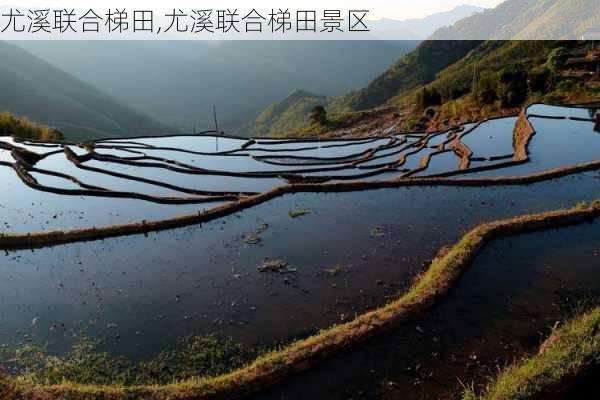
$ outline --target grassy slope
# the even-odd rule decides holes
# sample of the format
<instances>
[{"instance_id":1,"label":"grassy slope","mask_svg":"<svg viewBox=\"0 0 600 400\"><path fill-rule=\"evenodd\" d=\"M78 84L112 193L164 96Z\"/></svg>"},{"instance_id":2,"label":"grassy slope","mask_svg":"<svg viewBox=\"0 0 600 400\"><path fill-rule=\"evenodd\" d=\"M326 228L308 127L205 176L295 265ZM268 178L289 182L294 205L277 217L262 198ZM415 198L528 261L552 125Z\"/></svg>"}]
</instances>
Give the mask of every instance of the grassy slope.
<instances>
[{"instance_id":1,"label":"grassy slope","mask_svg":"<svg viewBox=\"0 0 600 400\"><path fill-rule=\"evenodd\" d=\"M536 54L537 57L545 57L550 50L556 44L543 42L518 42L488 41L479 46L464 58L440 72L430 83L417 87L413 90L402 92L390 99L390 103L400 106L408 106L414 102L416 94L424 87L430 89L434 88L442 93L452 90L469 93L471 90L474 67L476 63L480 75L490 72L499 71L501 65L508 65L515 62L529 59L531 54ZM459 117L465 120L476 120L496 115L501 111L497 104L485 106L474 103L468 94L453 101L446 102L438 109L438 117L454 119ZM413 116L416 118L420 117L421 111L417 109ZM411 128L410 123L407 128Z\"/></svg>"},{"instance_id":2,"label":"grassy slope","mask_svg":"<svg viewBox=\"0 0 600 400\"><path fill-rule=\"evenodd\" d=\"M87 139L103 136L128 136L163 133L170 129L141 113L121 104L87 84L69 75L21 49L0 41L0 56L3 60L0 64L0 111L4 110L26 116L39 122L56 128L63 132L68 139Z\"/></svg>"},{"instance_id":3,"label":"grassy slope","mask_svg":"<svg viewBox=\"0 0 600 400\"><path fill-rule=\"evenodd\" d=\"M271 105L260 114L249 129L252 136L285 136L288 132L296 130L299 126L303 126L309 123L308 116L312 108L317 105L324 105L328 102L326 97L314 94L304 91L295 91L279 103L275 103Z\"/></svg>"},{"instance_id":4,"label":"grassy slope","mask_svg":"<svg viewBox=\"0 0 600 400\"><path fill-rule=\"evenodd\" d=\"M446 122L451 125L461 122L479 120L485 118L514 112L521 107L502 109L499 101L485 105L476 102L472 95L473 72L476 65L479 79L486 74L494 83L499 80L502 69L521 65L528 71L542 67L546 62L552 50L560 47L568 51L587 46L587 43L552 41L489 41L484 43L464 58L440 72L432 82L409 91L403 92L391 99L389 103L402 107L412 108L412 114L402 128L410 130L423 115L423 111L409 106L414 104L417 93L424 87L437 90L445 97L452 91L465 94L455 99L444 100L442 105L432 107L437 113L428 126L432 129L442 129ZM600 98L600 91L590 85L564 79L569 85L558 85L547 93L529 93L527 98L520 106L526 103L540 101L552 103L563 103L585 102Z\"/></svg>"},{"instance_id":5,"label":"grassy slope","mask_svg":"<svg viewBox=\"0 0 600 400\"><path fill-rule=\"evenodd\" d=\"M425 41L414 50L398 61L364 88L348 96L345 101L351 110L361 110L381 105L400 92L412 89L433 80L438 72L462 58L481 43L477 41Z\"/></svg>"},{"instance_id":6,"label":"grassy slope","mask_svg":"<svg viewBox=\"0 0 600 400\"><path fill-rule=\"evenodd\" d=\"M486 393L480 396L469 390L465 393L464 400L520 400L541 398L552 393L557 388L574 379L577 375L600 365L600 308L596 308L587 314L574 319L554 331L541 347L539 353L531 358L508 368L501 373L495 382L491 384Z\"/></svg>"}]
</instances>

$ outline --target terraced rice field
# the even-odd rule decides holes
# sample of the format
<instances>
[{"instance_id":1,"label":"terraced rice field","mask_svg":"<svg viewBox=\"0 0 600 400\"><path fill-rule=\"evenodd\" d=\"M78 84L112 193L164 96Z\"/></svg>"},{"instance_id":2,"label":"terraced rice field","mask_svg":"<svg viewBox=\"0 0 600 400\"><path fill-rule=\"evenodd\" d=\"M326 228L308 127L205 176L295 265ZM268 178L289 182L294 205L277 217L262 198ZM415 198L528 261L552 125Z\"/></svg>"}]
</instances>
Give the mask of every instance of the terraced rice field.
<instances>
[{"instance_id":1,"label":"terraced rice field","mask_svg":"<svg viewBox=\"0 0 600 400\"><path fill-rule=\"evenodd\" d=\"M534 105L518 116L491 120L434 133L397 133L381 138L354 140L292 140L232 138L214 134L103 140L83 143L18 141L7 136L0 141L0 172L5 189L1 204L3 230L0 247L5 250L0 271L0 342L5 350L40 343L48 353L61 357L84 335L98 340L103 351L137 362L149 359L190 335L227 337L250 348L271 349L317 334L320 330L349 322L404 295L444 247L451 246L475 226L519 215L542 213L600 199L600 134L594 124L592 109ZM484 248L446 297L408 322L397 324L388 333L351 348L329 361L320 360L314 369L286 380L256 396L260 398L399 398L450 398L462 395L460 382L481 389L498 367L533 353L555 323L573 314L574 306L596 302L600 233L597 223L496 239ZM0 360L0 364L15 376L24 373L13 360ZM281 379L267 379L269 384L248 385L248 393Z\"/></svg>"}]
</instances>

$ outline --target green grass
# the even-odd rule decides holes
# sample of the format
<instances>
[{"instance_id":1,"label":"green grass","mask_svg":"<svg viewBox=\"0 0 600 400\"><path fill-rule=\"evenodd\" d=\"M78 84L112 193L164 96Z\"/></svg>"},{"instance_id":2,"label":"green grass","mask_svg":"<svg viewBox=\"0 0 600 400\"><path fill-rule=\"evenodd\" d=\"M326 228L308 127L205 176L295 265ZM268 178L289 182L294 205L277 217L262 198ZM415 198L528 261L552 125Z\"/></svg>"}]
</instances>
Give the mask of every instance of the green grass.
<instances>
[{"instance_id":1,"label":"green grass","mask_svg":"<svg viewBox=\"0 0 600 400\"><path fill-rule=\"evenodd\" d=\"M464 394L464 400L521 400L537 398L542 398L564 382L575 379L577 375L587 370L600 366L600 308L596 308L590 312L573 319L560 328L556 329L542 345L538 354L501 372L496 381L490 385L484 394L478 395L471 389Z\"/></svg>"},{"instance_id":2,"label":"green grass","mask_svg":"<svg viewBox=\"0 0 600 400\"><path fill-rule=\"evenodd\" d=\"M16 116L8 112L0 112L0 135L9 135L20 138L42 140L58 140L63 139L63 134L59 131L50 127L33 122L26 118L21 116Z\"/></svg>"},{"instance_id":3,"label":"green grass","mask_svg":"<svg viewBox=\"0 0 600 400\"><path fill-rule=\"evenodd\" d=\"M163 385L192 379L199 376L207 377L221 375L242 367L257 357L259 353L228 338L218 338L212 335L191 336L184 339L172 349L163 351L153 358L134 363L123 357L110 355L100 349L100 343L83 336L76 341L67 355L61 357L50 354L42 347L36 344L29 344L16 348L0 348L0 360L8 360L0 363L11 370L16 371L18 381L24 384L39 385L59 385L65 382L74 382L85 385L117 385L122 386L145 385Z\"/></svg>"}]
</instances>

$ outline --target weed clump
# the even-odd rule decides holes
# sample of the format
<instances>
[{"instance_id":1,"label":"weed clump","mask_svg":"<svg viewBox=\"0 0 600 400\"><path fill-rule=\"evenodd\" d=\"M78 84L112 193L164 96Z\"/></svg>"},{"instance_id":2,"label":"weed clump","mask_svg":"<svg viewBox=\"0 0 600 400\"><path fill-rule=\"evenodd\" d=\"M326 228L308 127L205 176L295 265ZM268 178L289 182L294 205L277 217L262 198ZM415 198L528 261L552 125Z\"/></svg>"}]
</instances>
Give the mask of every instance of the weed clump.
<instances>
[{"instance_id":1,"label":"weed clump","mask_svg":"<svg viewBox=\"0 0 600 400\"><path fill-rule=\"evenodd\" d=\"M244 366L256 357L258 353L230 339L222 339L212 335L205 336L190 336L180 341L174 349L164 351L150 359L134 363L124 357L114 356L101 350L101 342L81 337L72 347L69 353L62 357L49 354L43 347L35 344L29 344L22 347L0 349L0 359L7 360L0 363L17 376L20 381L33 384L56 385L66 382L89 385L145 385L166 384L201 377L211 377L226 373Z\"/></svg>"},{"instance_id":2,"label":"weed clump","mask_svg":"<svg viewBox=\"0 0 600 400\"><path fill-rule=\"evenodd\" d=\"M280 260L265 260L262 265L256 268L260 272L272 272L283 273L296 272L296 268L291 268L287 262Z\"/></svg>"},{"instance_id":3,"label":"weed clump","mask_svg":"<svg viewBox=\"0 0 600 400\"><path fill-rule=\"evenodd\" d=\"M64 135L59 131L47 126L35 123L24 117L20 116L15 116L8 112L0 112L0 135L8 135L25 139L46 140L59 140L64 138Z\"/></svg>"},{"instance_id":4,"label":"weed clump","mask_svg":"<svg viewBox=\"0 0 600 400\"><path fill-rule=\"evenodd\" d=\"M289 216L292 218L297 218L306 215L310 213L310 210L305 208L297 208L299 209L292 210L289 212Z\"/></svg>"},{"instance_id":5,"label":"weed clump","mask_svg":"<svg viewBox=\"0 0 600 400\"><path fill-rule=\"evenodd\" d=\"M499 377L489 386L484 394L478 395L472 388L466 389L463 400L522 400L536 398L544 398L552 392L553 388L560 386L562 382L571 380L579 374L592 368L598 368L600 357L600 308L596 308L587 314L575 318L560 327L555 329L548 339L542 344L538 353L529 359L509 367L500 373Z\"/></svg>"}]
</instances>

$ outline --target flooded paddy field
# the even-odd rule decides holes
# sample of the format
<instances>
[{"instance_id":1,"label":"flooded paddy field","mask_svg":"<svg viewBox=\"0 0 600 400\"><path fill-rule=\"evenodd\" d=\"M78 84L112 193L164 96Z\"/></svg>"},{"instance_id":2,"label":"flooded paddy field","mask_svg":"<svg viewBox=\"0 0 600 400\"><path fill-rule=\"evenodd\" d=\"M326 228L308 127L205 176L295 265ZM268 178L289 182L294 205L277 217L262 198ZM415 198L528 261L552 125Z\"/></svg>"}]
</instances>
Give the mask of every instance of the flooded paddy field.
<instances>
[{"instance_id":1,"label":"flooded paddy field","mask_svg":"<svg viewBox=\"0 0 600 400\"><path fill-rule=\"evenodd\" d=\"M0 342L14 345L32 340L46 343L57 352L64 351L82 330L103 341L112 352L143 358L173 344L186 335L218 333L252 345L269 345L312 333L322 328L354 318L357 313L384 304L405 290L416 274L422 272L441 247L453 243L470 228L480 223L519 214L530 213L571 206L580 201L591 201L598 196L599 173L591 172L526 186L475 188L439 187L416 187L345 193L287 195L228 217L197 226L161 232L30 250L5 252L0 275ZM290 265L288 273L258 272L265 259L284 261ZM307 214L292 219L290 212L306 209Z\"/></svg>"},{"instance_id":2,"label":"flooded paddy field","mask_svg":"<svg viewBox=\"0 0 600 400\"><path fill-rule=\"evenodd\" d=\"M457 242L467 231L484 222L569 207L600 198L600 173L597 167L523 184L529 175L599 160L600 136L590 117L591 109L534 105L518 117L500 118L433 133L393 134L388 137L357 140L300 140L246 139L208 135L103 140L83 143L48 143L1 138L0 173L6 192L0 204L3 245L14 239L27 245L4 248L0 273L0 348L16 348L30 344L42 345L50 354L63 355L83 336L99 341L101 350L135 361L146 360L192 336L218 335L253 349L270 349L347 321L398 298L430 264L441 249ZM323 395L319 390L331 390L331 398L366 396L397 397L401 392L416 398L457 393L457 377L476 379L479 383L498 366L532 351L552 325L570 312L561 306L597 289L598 241L598 223L500 240L484 250L447 300L418 320L270 391L268 396L286 398ZM209 215L201 222L149 229L148 224ZM115 234L96 236L96 229L114 229ZM484 179L505 176L511 185ZM386 188L374 189L374 181L387 181ZM31 238L51 238L39 247ZM91 228L86 235L77 236L77 228ZM352 191L343 190L345 182L353 182ZM137 225L133 232L122 228Z\"/></svg>"},{"instance_id":3,"label":"flooded paddy field","mask_svg":"<svg viewBox=\"0 0 600 400\"><path fill-rule=\"evenodd\" d=\"M529 121L534 128L535 132L528 145L528 161L519 165L467 174L471 176L496 176L519 175L537 173L542 171L596 160L600 151L599 132L592 119L597 110L592 108L551 106L540 104L529 106L526 112ZM511 135L501 132L510 132L506 128L502 130L491 129L488 138L482 128L490 129L484 125L492 123L501 126L509 120L505 118L485 123L471 133L468 133L460 139L470 148L475 149L482 146L483 152L473 151L471 167L489 166L502 161L491 161L490 157L511 153L506 151L512 139ZM504 135L503 143L498 149L494 145ZM477 131L484 135L476 135Z\"/></svg>"},{"instance_id":4,"label":"flooded paddy field","mask_svg":"<svg viewBox=\"0 0 600 400\"><path fill-rule=\"evenodd\" d=\"M153 221L194 214L259 194L289 183L330 183L354 181L374 181L421 177L454 175L465 177L519 176L596 160L600 147L600 136L589 117L595 109L534 105L529 108L528 121L536 131L532 137L518 137L515 129L516 117L500 118L434 133L400 134L366 140L259 140L204 135L102 140L82 143L48 143L18 140L8 137L0 138L0 176L4 182L5 194L1 207L5 232L30 232Z\"/></svg>"},{"instance_id":5,"label":"flooded paddy field","mask_svg":"<svg viewBox=\"0 0 600 400\"><path fill-rule=\"evenodd\" d=\"M481 390L489 380L497 375L499 369L535 352L556 325L580 311L600 304L600 221L589 224L521 235L493 242L480 253L445 300L421 317L342 355L270 389L256 397L262 399L305 399L318 397L336 399L361 398L418 399L459 398L463 388L475 383L475 388ZM598 389L598 382L587 379L574 387L570 394L585 394Z\"/></svg>"},{"instance_id":6,"label":"flooded paddy field","mask_svg":"<svg viewBox=\"0 0 600 400\"><path fill-rule=\"evenodd\" d=\"M39 191L24 185L15 172L8 168L0 167L0 178L3 184L3 193L0 208L2 229L3 233L12 232L21 233L118 224L138 221L169 218L176 215L193 213L204 207L209 208L223 203L176 205L151 203L133 199L129 199L86 196L69 196ZM54 184L59 187L68 184L73 188L77 187L68 180L61 179L57 182L51 182L54 178L43 176L42 181L48 180L47 184Z\"/></svg>"},{"instance_id":7,"label":"flooded paddy field","mask_svg":"<svg viewBox=\"0 0 600 400\"><path fill-rule=\"evenodd\" d=\"M600 132L594 131L594 123L587 121L575 121L566 119L558 120L535 117L530 117L529 120L536 131L529 145L529 161L521 165L481 172L475 174L481 176L498 176L530 174L567 165L572 165L596 160L600 151ZM482 165L483 163L476 163L474 165Z\"/></svg>"}]
</instances>

